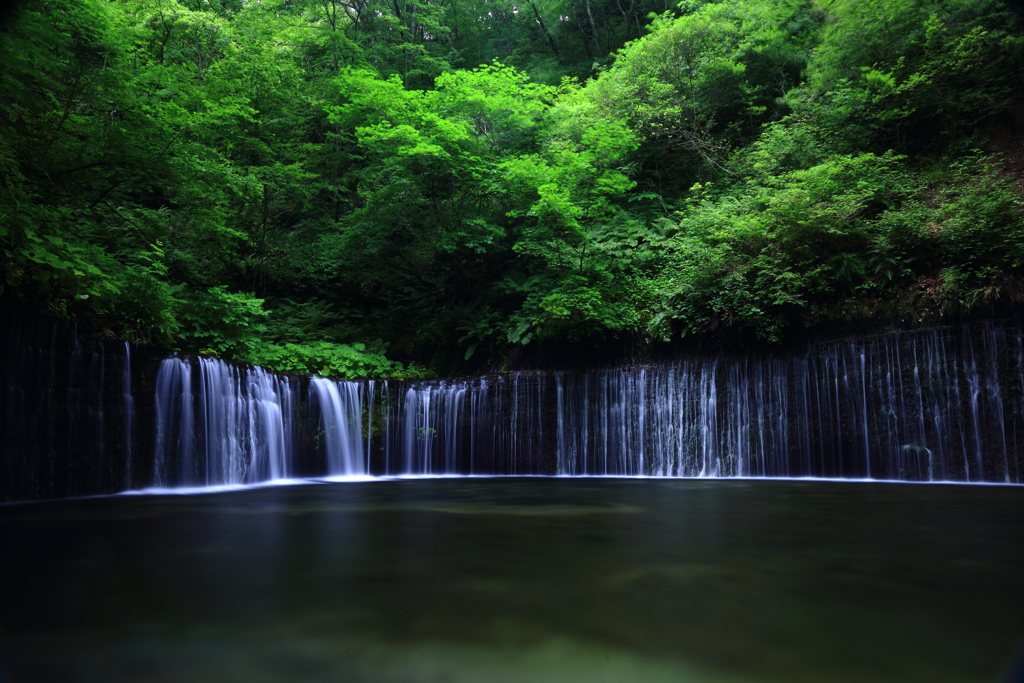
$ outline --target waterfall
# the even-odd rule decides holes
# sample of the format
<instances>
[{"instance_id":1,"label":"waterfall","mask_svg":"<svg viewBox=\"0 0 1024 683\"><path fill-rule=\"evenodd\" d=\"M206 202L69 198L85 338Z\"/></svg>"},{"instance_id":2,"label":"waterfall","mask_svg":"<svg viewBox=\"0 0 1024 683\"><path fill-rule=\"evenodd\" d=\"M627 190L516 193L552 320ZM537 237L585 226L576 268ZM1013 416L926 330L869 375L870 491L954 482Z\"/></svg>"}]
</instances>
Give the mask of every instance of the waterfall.
<instances>
[{"instance_id":1,"label":"waterfall","mask_svg":"<svg viewBox=\"0 0 1024 683\"><path fill-rule=\"evenodd\" d=\"M810 346L799 354L749 354L577 372L511 372L468 378L421 381L360 381L288 376L209 358L171 356L160 361L150 394L137 396L133 377L149 377L148 361L133 375L133 349L124 341L89 339L70 329L17 319L3 328L0 405L0 500L17 500L108 493L140 486L197 487L244 484L297 477L516 475L704 477L798 477L1020 483L1024 461L1024 330L987 324L884 335Z\"/></svg>"},{"instance_id":2,"label":"waterfall","mask_svg":"<svg viewBox=\"0 0 1024 683\"><path fill-rule=\"evenodd\" d=\"M125 450L124 458L125 472L125 488L130 489L132 485L132 462L134 442L134 430L135 408L132 394L130 345L123 341L124 357L121 378L121 399L123 407Z\"/></svg>"},{"instance_id":3,"label":"waterfall","mask_svg":"<svg viewBox=\"0 0 1024 683\"><path fill-rule=\"evenodd\" d=\"M156 423L154 485L158 487L228 485L289 477L294 440L294 412L297 407L297 388L292 380L257 367L238 367L213 358L185 359L174 357L163 360L157 376L155 418Z\"/></svg>"},{"instance_id":4,"label":"waterfall","mask_svg":"<svg viewBox=\"0 0 1024 683\"><path fill-rule=\"evenodd\" d=\"M1019 332L1008 345L1005 330L985 325L979 332L965 328L961 338L947 330L887 335L848 343L813 346L804 356L785 358L760 357L690 361L656 367L557 375L558 415L557 467L560 474L680 476L844 477L924 481L946 480L1020 482L1020 450L1016 435L1024 430L1024 346ZM1006 394L1015 396L1015 404L1006 403Z\"/></svg>"},{"instance_id":5,"label":"waterfall","mask_svg":"<svg viewBox=\"0 0 1024 683\"><path fill-rule=\"evenodd\" d=\"M382 432L382 452L380 473L398 475L524 474L547 473L543 465L544 447L543 411L549 384L547 377L534 373L512 373L507 376L489 376L463 380L381 383L377 421Z\"/></svg>"},{"instance_id":6,"label":"waterfall","mask_svg":"<svg viewBox=\"0 0 1024 683\"><path fill-rule=\"evenodd\" d=\"M260 481L288 478L291 474L291 458L295 437L293 432L294 412L297 408L297 388L289 378L277 376L257 367L250 370L245 376L248 382L248 400L243 403L250 410L246 420L248 427L248 438L254 449L250 457L251 466L248 471L247 481Z\"/></svg>"},{"instance_id":7,"label":"waterfall","mask_svg":"<svg viewBox=\"0 0 1024 683\"><path fill-rule=\"evenodd\" d=\"M155 414L156 428L154 466L154 485L158 487L170 485L172 481L184 483L190 479L194 449L193 410L191 364L178 358L168 358L161 363L157 378L155 401ZM190 473L185 476L172 476L172 467L177 459L176 471Z\"/></svg>"},{"instance_id":8,"label":"waterfall","mask_svg":"<svg viewBox=\"0 0 1024 683\"><path fill-rule=\"evenodd\" d=\"M211 359L164 359L156 386L156 484L163 486L197 486L258 481L290 476L294 473L300 432L312 434L303 457L309 476L528 474L720 477L809 477L925 481L1020 482L1024 426L1024 335L1019 331L986 325L877 336L812 346L800 354L711 358L577 373L507 373L472 378L425 381L346 381L311 377L307 393L298 392L300 381ZM102 358L93 358L94 372L103 373Z\"/></svg>"},{"instance_id":9,"label":"waterfall","mask_svg":"<svg viewBox=\"0 0 1024 683\"><path fill-rule=\"evenodd\" d=\"M364 455L362 420L365 392L362 384L350 381L335 381L319 377L312 377L309 390L318 399L321 415L322 432L327 459L327 475L332 476L342 476L365 475L368 470Z\"/></svg>"},{"instance_id":10,"label":"waterfall","mask_svg":"<svg viewBox=\"0 0 1024 683\"><path fill-rule=\"evenodd\" d=\"M162 361L157 378L155 402L155 487L198 486L247 483L289 476L298 457L300 422L308 418L315 465L311 476L344 477L373 475L426 476L469 474L551 474L554 469L544 462L547 453L544 409L550 380L541 373L519 373L470 379L414 382L335 380L311 376L308 393L309 419L299 405L298 382L257 368L237 367L218 360L171 357Z\"/></svg>"}]
</instances>

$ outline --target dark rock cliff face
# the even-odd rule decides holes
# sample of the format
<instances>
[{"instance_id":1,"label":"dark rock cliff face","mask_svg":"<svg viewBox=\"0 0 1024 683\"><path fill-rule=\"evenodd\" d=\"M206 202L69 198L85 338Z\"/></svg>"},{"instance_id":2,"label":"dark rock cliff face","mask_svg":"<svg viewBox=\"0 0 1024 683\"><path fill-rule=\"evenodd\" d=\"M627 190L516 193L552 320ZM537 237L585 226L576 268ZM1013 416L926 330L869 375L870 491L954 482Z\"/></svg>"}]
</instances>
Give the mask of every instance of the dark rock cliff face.
<instances>
[{"instance_id":1,"label":"dark rock cliff face","mask_svg":"<svg viewBox=\"0 0 1024 683\"><path fill-rule=\"evenodd\" d=\"M131 482L130 461L135 444L132 439L135 417L124 382L131 377L126 343L99 341L80 334L74 326L63 327L19 310L1 311L3 336L0 340L0 476L0 500L45 499L123 490Z\"/></svg>"},{"instance_id":2,"label":"dark rock cliff face","mask_svg":"<svg viewBox=\"0 0 1024 683\"><path fill-rule=\"evenodd\" d=\"M343 381L277 376L257 368L192 357L166 361L155 352L16 310L0 310L0 502L104 494L153 486L199 486L251 483L273 478L343 475L529 474L683 476L799 476L1020 483L1024 472L1024 331L992 322L810 343L786 353L706 356L599 370L519 372L420 382Z\"/></svg>"}]
</instances>

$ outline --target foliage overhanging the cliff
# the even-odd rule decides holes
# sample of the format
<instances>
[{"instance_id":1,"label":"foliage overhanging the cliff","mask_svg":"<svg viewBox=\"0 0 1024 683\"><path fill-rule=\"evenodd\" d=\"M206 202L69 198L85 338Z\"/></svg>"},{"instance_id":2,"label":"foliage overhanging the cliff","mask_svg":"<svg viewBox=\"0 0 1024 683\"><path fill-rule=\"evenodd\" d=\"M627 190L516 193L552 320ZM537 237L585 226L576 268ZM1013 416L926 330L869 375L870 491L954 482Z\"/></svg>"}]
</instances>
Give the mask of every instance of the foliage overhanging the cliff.
<instances>
[{"instance_id":1,"label":"foliage overhanging the cliff","mask_svg":"<svg viewBox=\"0 0 1024 683\"><path fill-rule=\"evenodd\" d=\"M346 375L417 375L427 371L388 360L385 353L447 372L527 343L628 338L656 341L715 331L742 331L776 342L798 327L882 314L906 322L950 316L1023 295L1024 215L1020 177L1024 45L1019 14L996 0L849 2L842 0L688 0L672 10L654 3L545 0L454 7L443 3L311 2L191 4L174 0L33 0L0 35L0 176L2 296L41 305L133 340L265 363L280 369Z\"/></svg>"}]
</instances>

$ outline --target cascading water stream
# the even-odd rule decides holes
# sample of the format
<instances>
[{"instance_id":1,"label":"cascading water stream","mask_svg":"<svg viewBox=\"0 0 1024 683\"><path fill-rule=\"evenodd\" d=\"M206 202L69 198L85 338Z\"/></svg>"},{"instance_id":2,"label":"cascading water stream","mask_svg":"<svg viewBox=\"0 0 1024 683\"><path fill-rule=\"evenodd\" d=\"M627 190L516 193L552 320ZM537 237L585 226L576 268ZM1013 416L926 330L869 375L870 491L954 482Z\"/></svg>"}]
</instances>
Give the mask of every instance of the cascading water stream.
<instances>
[{"instance_id":1,"label":"cascading water stream","mask_svg":"<svg viewBox=\"0 0 1024 683\"><path fill-rule=\"evenodd\" d=\"M346 381L335 381L319 377L313 377L310 382L310 392L317 397L322 418L321 422L327 459L327 476L344 476L365 475L368 471L363 449L363 438L362 417L364 402L364 389L361 383Z\"/></svg>"},{"instance_id":2,"label":"cascading water stream","mask_svg":"<svg viewBox=\"0 0 1024 683\"><path fill-rule=\"evenodd\" d=\"M156 422L154 485L158 487L229 485L289 477L294 445L293 430L297 388L292 380L257 367L237 367L216 359L201 358L196 361L172 357L162 361L157 377L155 418Z\"/></svg>"},{"instance_id":3,"label":"cascading water stream","mask_svg":"<svg viewBox=\"0 0 1024 683\"><path fill-rule=\"evenodd\" d=\"M517 373L507 377L415 382L338 381L315 377L310 380L310 392L319 407L328 475L392 475L423 476L482 473L492 474L543 473L544 433L541 411L548 382L546 377Z\"/></svg>"},{"instance_id":4,"label":"cascading water stream","mask_svg":"<svg viewBox=\"0 0 1024 683\"><path fill-rule=\"evenodd\" d=\"M945 330L877 337L854 343L819 346L803 357L692 361L644 369L603 371L581 375L557 374L559 474L682 476L850 477L924 481L937 480L1020 482L1020 453L1016 435L1024 429L1024 348L1017 333L1015 346L1005 343L1006 331L986 326L974 335L967 328L960 339ZM1016 397L1009 405L1005 395Z\"/></svg>"},{"instance_id":5,"label":"cascading water stream","mask_svg":"<svg viewBox=\"0 0 1024 683\"><path fill-rule=\"evenodd\" d=\"M934 330L816 346L803 356L726 358L579 373L513 373L468 379L414 382L309 380L309 402L317 407L315 451L320 453L320 476L496 474L813 477L1020 482L1019 433L1024 433L1024 342L1020 333L987 326L960 334ZM211 359L165 359L157 386L157 485L202 485L250 482L289 476L293 466L300 398L296 382L255 368L239 368Z\"/></svg>"},{"instance_id":6,"label":"cascading water stream","mask_svg":"<svg viewBox=\"0 0 1024 683\"><path fill-rule=\"evenodd\" d=\"M132 485L132 464L134 441L134 424L135 412L134 399L132 393L130 345L126 340L123 344L124 350L124 356L122 374L121 399L123 403L125 446L124 462L125 466L125 488L130 489Z\"/></svg>"},{"instance_id":7,"label":"cascading water stream","mask_svg":"<svg viewBox=\"0 0 1024 683\"><path fill-rule=\"evenodd\" d=\"M1024 459L1024 331L989 325L878 336L810 347L801 355L726 357L575 373L515 373L433 381L354 381L291 377L208 358L169 357L160 362L151 405L133 395L132 351L125 342L97 342L46 327L29 336L10 326L4 336L2 415L6 439L0 445L0 492L5 500L85 495L141 486L190 487L244 484L295 477L328 477L546 474L632 476L876 478L890 480L1020 483Z\"/></svg>"}]
</instances>

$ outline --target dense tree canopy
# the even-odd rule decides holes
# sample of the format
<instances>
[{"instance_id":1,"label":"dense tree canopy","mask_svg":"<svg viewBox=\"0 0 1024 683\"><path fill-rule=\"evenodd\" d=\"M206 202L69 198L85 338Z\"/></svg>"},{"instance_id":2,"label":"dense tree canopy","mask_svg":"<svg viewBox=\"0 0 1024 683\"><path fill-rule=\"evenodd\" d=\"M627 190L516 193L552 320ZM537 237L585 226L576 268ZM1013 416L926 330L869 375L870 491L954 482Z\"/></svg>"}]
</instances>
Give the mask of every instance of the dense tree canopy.
<instances>
[{"instance_id":1,"label":"dense tree canopy","mask_svg":"<svg viewBox=\"0 0 1024 683\"><path fill-rule=\"evenodd\" d=\"M686 0L677 6L644 0L29 0L0 33L0 290L5 299L32 303L131 340L267 364L278 369L353 376L460 372L498 359L513 347L555 341L659 343L684 336L732 332L777 343L797 328L880 315L910 323L952 316L1024 295L1019 265L1024 262L1024 96L1024 16L998 0Z\"/></svg>"}]
</instances>

